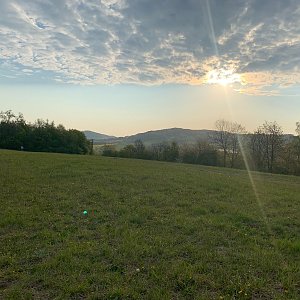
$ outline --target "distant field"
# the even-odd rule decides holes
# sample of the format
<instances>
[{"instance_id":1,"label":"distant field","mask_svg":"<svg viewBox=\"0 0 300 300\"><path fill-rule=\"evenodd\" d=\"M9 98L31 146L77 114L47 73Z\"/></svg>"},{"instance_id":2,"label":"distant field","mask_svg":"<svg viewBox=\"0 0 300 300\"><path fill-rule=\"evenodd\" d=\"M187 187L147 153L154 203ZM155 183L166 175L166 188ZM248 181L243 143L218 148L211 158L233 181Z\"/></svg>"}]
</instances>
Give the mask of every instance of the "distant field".
<instances>
[{"instance_id":1,"label":"distant field","mask_svg":"<svg viewBox=\"0 0 300 300\"><path fill-rule=\"evenodd\" d=\"M300 177L263 174L256 173L254 177L259 201L255 196L246 171L160 162L73 155L15 152L1 150L0 155L0 299L211 299L300 299Z\"/></svg>"}]
</instances>

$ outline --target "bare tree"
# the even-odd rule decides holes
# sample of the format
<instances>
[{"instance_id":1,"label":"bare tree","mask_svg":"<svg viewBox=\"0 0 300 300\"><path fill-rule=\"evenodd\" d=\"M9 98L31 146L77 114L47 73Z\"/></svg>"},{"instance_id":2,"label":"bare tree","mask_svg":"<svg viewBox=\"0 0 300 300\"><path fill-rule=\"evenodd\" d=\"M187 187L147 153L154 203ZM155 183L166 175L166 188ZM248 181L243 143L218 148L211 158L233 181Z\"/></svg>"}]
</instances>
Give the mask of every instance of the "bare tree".
<instances>
[{"instance_id":1,"label":"bare tree","mask_svg":"<svg viewBox=\"0 0 300 300\"><path fill-rule=\"evenodd\" d=\"M265 133L264 133L262 128L260 126L254 133L250 135L250 140L249 138L250 146L251 160L254 164L254 168L258 170L263 170L265 167L265 146L264 148L265 142Z\"/></svg>"},{"instance_id":2,"label":"bare tree","mask_svg":"<svg viewBox=\"0 0 300 300\"><path fill-rule=\"evenodd\" d=\"M265 169L270 172L273 172L274 167L275 163L279 156L282 149L283 143L283 135L282 128L275 122L267 122L267 121L255 131L251 139L251 148L253 157L256 163L257 168L261 169Z\"/></svg>"},{"instance_id":3,"label":"bare tree","mask_svg":"<svg viewBox=\"0 0 300 300\"><path fill-rule=\"evenodd\" d=\"M215 143L217 147L223 151L223 166L226 167L228 154L231 135L230 131L231 129L231 124L229 121L222 119L215 121L215 126L217 131L215 131L212 137L213 142Z\"/></svg>"},{"instance_id":4,"label":"bare tree","mask_svg":"<svg viewBox=\"0 0 300 300\"><path fill-rule=\"evenodd\" d=\"M235 122L234 123L230 123L230 130L229 149L231 151L229 151L231 167L233 168L235 165L237 159L240 152L240 143L242 140L242 134L246 133L245 132L245 128L240 124Z\"/></svg>"},{"instance_id":5,"label":"bare tree","mask_svg":"<svg viewBox=\"0 0 300 300\"><path fill-rule=\"evenodd\" d=\"M296 136L294 144L295 151L298 165L300 164L300 122L296 122Z\"/></svg>"},{"instance_id":6,"label":"bare tree","mask_svg":"<svg viewBox=\"0 0 300 300\"><path fill-rule=\"evenodd\" d=\"M275 122L266 122L263 124L263 128L266 134L266 146L266 153L267 157L268 171L273 172L274 164L279 155L283 145L283 132L281 127Z\"/></svg>"},{"instance_id":7,"label":"bare tree","mask_svg":"<svg viewBox=\"0 0 300 300\"><path fill-rule=\"evenodd\" d=\"M222 119L216 121L215 126L217 130L214 134L212 138L217 147L223 151L223 165L226 166L228 157L230 160L230 167L234 167L239 153L240 153L240 148L239 139L244 132L245 134L245 129L240 123L232 122Z\"/></svg>"},{"instance_id":8,"label":"bare tree","mask_svg":"<svg viewBox=\"0 0 300 300\"><path fill-rule=\"evenodd\" d=\"M144 158L145 154L145 148L146 150L144 143L143 144L142 140L139 139L134 142L134 145L137 158Z\"/></svg>"}]
</instances>

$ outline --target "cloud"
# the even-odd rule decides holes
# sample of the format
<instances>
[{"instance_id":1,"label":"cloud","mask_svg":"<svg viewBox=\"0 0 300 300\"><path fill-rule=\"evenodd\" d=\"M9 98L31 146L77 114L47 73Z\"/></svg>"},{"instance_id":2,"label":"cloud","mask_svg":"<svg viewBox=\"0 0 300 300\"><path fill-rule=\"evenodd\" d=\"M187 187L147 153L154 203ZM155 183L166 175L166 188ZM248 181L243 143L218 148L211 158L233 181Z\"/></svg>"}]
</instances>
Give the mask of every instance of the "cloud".
<instances>
[{"instance_id":1,"label":"cloud","mask_svg":"<svg viewBox=\"0 0 300 300\"><path fill-rule=\"evenodd\" d=\"M213 69L219 74L238 73L243 81L234 83L234 88L245 93L273 93L287 86L300 83L299 69L300 65L300 4L298 0L185 0L53 0L7 1L0 1L0 63L8 63L12 66L22 66L23 69L53 72L53 80L81 84L113 84L120 83L159 84L166 83L205 84L207 76Z\"/></svg>"}]
</instances>

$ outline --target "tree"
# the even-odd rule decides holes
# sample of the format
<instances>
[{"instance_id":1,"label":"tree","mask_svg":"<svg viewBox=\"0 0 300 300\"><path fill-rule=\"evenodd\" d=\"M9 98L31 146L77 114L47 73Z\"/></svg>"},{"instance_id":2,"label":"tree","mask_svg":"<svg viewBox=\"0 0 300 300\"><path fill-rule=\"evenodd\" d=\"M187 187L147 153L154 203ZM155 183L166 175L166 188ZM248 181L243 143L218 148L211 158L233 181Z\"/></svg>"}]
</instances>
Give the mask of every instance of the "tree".
<instances>
[{"instance_id":1,"label":"tree","mask_svg":"<svg viewBox=\"0 0 300 300\"><path fill-rule=\"evenodd\" d=\"M10 110L3 112L2 110L0 113L0 119L2 124L2 122L5 123L10 123L15 122L13 121L17 118L16 117L12 111ZM19 116L21 115L22 116L20 113Z\"/></svg>"},{"instance_id":2,"label":"tree","mask_svg":"<svg viewBox=\"0 0 300 300\"><path fill-rule=\"evenodd\" d=\"M16 115L10 111L0 112L0 148L13 149L18 150L22 149L31 151L55 152L85 154L90 152L90 147L89 143L83 133L77 130L72 129L67 131L61 124L57 128L53 122L45 121L39 118L34 124L26 123L22 114Z\"/></svg>"},{"instance_id":3,"label":"tree","mask_svg":"<svg viewBox=\"0 0 300 300\"><path fill-rule=\"evenodd\" d=\"M231 168L233 168L235 166L240 150L240 143L242 143L242 134L246 133L245 132L245 128L242 125L235 122L234 123L230 123L230 127L229 150L229 154L231 158L230 163Z\"/></svg>"},{"instance_id":4,"label":"tree","mask_svg":"<svg viewBox=\"0 0 300 300\"><path fill-rule=\"evenodd\" d=\"M152 144L150 148L150 150L151 156L153 160L164 160L164 155L165 143L158 143L156 144Z\"/></svg>"},{"instance_id":5,"label":"tree","mask_svg":"<svg viewBox=\"0 0 300 300\"><path fill-rule=\"evenodd\" d=\"M286 172L288 173L296 175L300 175L300 122L297 122L296 125L296 131L295 129L296 135L293 139L284 149L285 150L284 154L285 163L288 171Z\"/></svg>"},{"instance_id":6,"label":"tree","mask_svg":"<svg viewBox=\"0 0 300 300\"><path fill-rule=\"evenodd\" d=\"M23 145L29 128L26 123L22 114L15 115L11 110L4 112L0 111L0 148L19 150Z\"/></svg>"},{"instance_id":7,"label":"tree","mask_svg":"<svg viewBox=\"0 0 300 300\"><path fill-rule=\"evenodd\" d=\"M170 145L166 145L164 149L164 156L166 161L174 162L177 161L177 160L179 156L179 147L177 143L178 142L173 141Z\"/></svg>"},{"instance_id":8,"label":"tree","mask_svg":"<svg viewBox=\"0 0 300 300\"><path fill-rule=\"evenodd\" d=\"M145 158L145 147L143 143L140 139L139 139L134 142L135 152L136 159L137 158Z\"/></svg>"},{"instance_id":9,"label":"tree","mask_svg":"<svg viewBox=\"0 0 300 300\"><path fill-rule=\"evenodd\" d=\"M136 150L134 146L135 145L129 144L131 145L127 145L122 149L121 149L119 153L120 157L129 158L135 158Z\"/></svg>"},{"instance_id":10,"label":"tree","mask_svg":"<svg viewBox=\"0 0 300 300\"><path fill-rule=\"evenodd\" d=\"M217 151L213 146L206 142L198 140L196 144L192 145L186 144L182 145L180 151L180 160L184 163L207 165L216 166L218 163L218 155Z\"/></svg>"},{"instance_id":11,"label":"tree","mask_svg":"<svg viewBox=\"0 0 300 300\"><path fill-rule=\"evenodd\" d=\"M227 158L229 149L229 145L231 136L230 130L231 126L230 122L223 119L222 119L215 121L215 126L217 130L218 131L215 131L212 137L213 142L223 151L223 166L226 167L227 163Z\"/></svg>"},{"instance_id":12,"label":"tree","mask_svg":"<svg viewBox=\"0 0 300 300\"><path fill-rule=\"evenodd\" d=\"M267 121L255 131L251 139L251 148L253 157L255 162L258 169L262 170L266 170L269 172L273 172L276 162L280 155L283 145L283 135L282 128L275 122L267 122Z\"/></svg>"},{"instance_id":13,"label":"tree","mask_svg":"<svg viewBox=\"0 0 300 300\"><path fill-rule=\"evenodd\" d=\"M263 129L265 133L266 140L265 141L265 145L266 155L267 159L268 171L273 172L275 162L279 155L282 148L283 142L283 132L281 127L275 122L265 122L263 125Z\"/></svg>"},{"instance_id":14,"label":"tree","mask_svg":"<svg viewBox=\"0 0 300 300\"><path fill-rule=\"evenodd\" d=\"M297 160L298 165L300 165L300 122L296 122L296 135L294 144L295 152Z\"/></svg>"},{"instance_id":15,"label":"tree","mask_svg":"<svg viewBox=\"0 0 300 300\"><path fill-rule=\"evenodd\" d=\"M242 125L235 122L232 122L222 119L216 121L215 126L217 130L215 131L212 137L213 142L217 145L217 147L223 151L223 166L225 167L227 166L227 162L228 156L230 159L230 167L234 167L240 150L240 144L239 139L244 132L245 134L245 129Z\"/></svg>"},{"instance_id":16,"label":"tree","mask_svg":"<svg viewBox=\"0 0 300 300\"><path fill-rule=\"evenodd\" d=\"M102 148L102 155L105 156L115 157L118 156L118 153L116 149L115 145L104 145Z\"/></svg>"},{"instance_id":17,"label":"tree","mask_svg":"<svg viewBox=\"0 0 300 300\"><path fill-rule=\"evenodd\" d=\"M250 153L250 159L253 165L253 168L257 170L264 170L265 168L265 152L264 147L265 141L264 143L265 138L264 135L265 135L261 127L259 127L253 134L249 134L249 141L250 147L249 145Z\"/></svg>"}]
</instances>

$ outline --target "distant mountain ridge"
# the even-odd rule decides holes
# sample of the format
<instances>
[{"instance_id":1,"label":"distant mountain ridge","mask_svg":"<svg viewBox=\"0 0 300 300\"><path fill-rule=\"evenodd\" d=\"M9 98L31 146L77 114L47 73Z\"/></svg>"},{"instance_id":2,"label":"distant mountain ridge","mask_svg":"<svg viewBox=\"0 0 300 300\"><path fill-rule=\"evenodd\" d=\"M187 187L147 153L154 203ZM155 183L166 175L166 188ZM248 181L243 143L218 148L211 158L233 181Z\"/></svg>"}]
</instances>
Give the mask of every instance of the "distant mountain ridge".
<instances>
[{"instance_id":1,"label":"distant mountain ridge","mask_svg":"<svg viewBox=\"0 0 300 300\"><path fill-rule=\"evenodd\" d=\"M194 143L199 140L208 140L210 134L213 134L214 130L197 130L178 128L170 128L168 129L155 130L124 137L121 143L129 144L134 142L135 140L140 139L145 145L158 143L163 142L170 142L175 141L180 144L189 143Z\"/></svg>"},{"instance_id":2,"label":"distant mountain ridge","mask_svg":"<svg viewBox=\"0 0 300 300\"><path fill-rule=\"evenodd\" d=\"M200 130L196 130L180 128L169 128L167 129L153 130L145 132L123 137L117 137L103 134L91 131L82 131L88 139L93 139L95 144L101 145L106 144L115 144L119 148L129 144L133 144L136 140L140 140L147 146L154 144L165 142L170 142L175 141L179 144L192 144L198 141L209 141L209 138L215 134L216 130L210 130L204 129ZM293 135L289 134L284 134L285 141L292 139Z\"/></svg>"},{"instance_id":3,"label":"distant mountain ridge","mask_svg":"<svg viewBox=\"0 0 300 300\"><path fill-rule=\"evenodd\" d=\"M109 136L111 135L102 134L97 132L86 130L82 132L85 134L85 135L87 139L93 139L97 141L99 140L100 142L100 140L113 139L117 137L113 136Z\"/></svg>"},{"instance_id":4,"label":"distant mountain ridge","mask_svg":"<svg viewBox=\"0 0 300 300\"><path fill-rule=\"evenodd\" d=\"M194 143L199 140L203 141L208 140L210 134L214 134L214 130L197 130L178 128L170 128L166 129L154 130L123 137L119 137L111 136L91 131L84 131L85 136L89 139L94 139L94 144L116 144L120 146L124 146L128 144L134 143L138 139L142 141L145 145L149 145L157 143L166 142L170 142L175 141L180 144L188 143Z\"/></svg>"}]
</instances>

